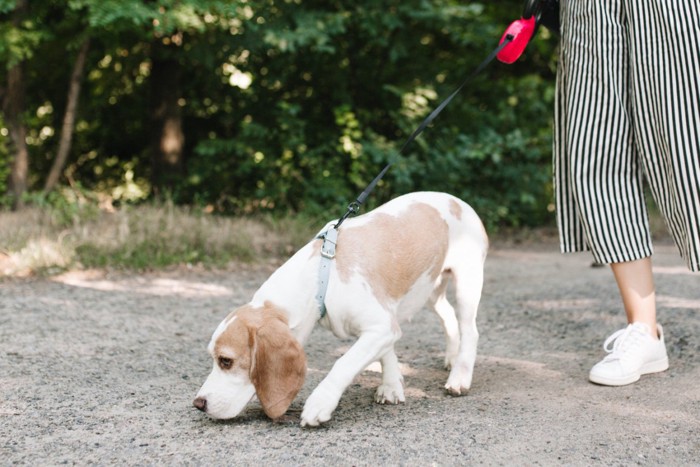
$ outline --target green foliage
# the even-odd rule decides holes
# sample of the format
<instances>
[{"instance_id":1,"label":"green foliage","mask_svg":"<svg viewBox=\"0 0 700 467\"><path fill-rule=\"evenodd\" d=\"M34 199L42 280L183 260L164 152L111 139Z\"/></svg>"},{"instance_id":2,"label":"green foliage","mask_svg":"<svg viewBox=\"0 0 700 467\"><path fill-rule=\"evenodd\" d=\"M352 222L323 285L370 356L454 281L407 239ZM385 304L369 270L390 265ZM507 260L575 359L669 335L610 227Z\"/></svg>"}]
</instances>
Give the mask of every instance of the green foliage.
<instances>
[{"instance_id":1,"label":"green foliage","mask_svg":"<svg viewBox=\"0 0 700 467\"><path fill-rule=\"evenodd\" d=\"M46 194L39 193L28 195L27 197L31 204L43 210L50 215L52 221L52 225L58 228L63 228L86 223L97 219L99 215L98 199L95 195L84 190L80 190L64 187Z\"/></svg>"},{"instance_id":2,"label":"green foliage","mask_svg":"<svg viewBox=\"0 0 700 467\"><path fill-rule=\"evenodd\" d=\"M521 131L516 129L506 134L497 133L489 129L475 136L457 135L454 140L445 138L440 145L428 151L426 159L416 160L411 164L416 188L450 192L470 202L488 226L495 226L500 224L534 226L546 223L548 212L544 209L551 198L551 170L542 166L542 149L536 147L533 139L525 139Z\"/></svg>"},{"instance_id":3,"label":"green foliage","mask_svg":"<svg viewBox=\"0 0 700 467\"><path fill-rule=\"evenodd\" d=\"M155 53L177 61L181 75L178 99L185 135L185 171L168 193L176 204L208 206L216 211L237 214L302 212L325 218L338 216L389 160L395 163L368 202L369 207L410 190L446 190L470 202L492 228L502 225L537 225L550 221L550 123L553 95L554 41L543 28L520 61L510 67L496 62L470 84L402 156L398 149L420 122L496 45L506 25L520 15L521 1L465 3L455 0L321 1L253 0L234 2L220 0L53 0L34 11L31 21L16 29L6 17L14 2L0 2L0 54L4 67L23 60L27 77L27 124L30 130L32 188L39 188L56 153L72 56L81 37L91 36L92 44L71 154L63 179L123 203L139 202L148 197L154 176L151 155L153 136L152 69ZM7 164L8 157L0 151L0 177Z\"/></svg>"},{"instance_id":4,"label":"green foliage","mask_svg":"<svg viewBox=\"0 0 700 467\"><path fill-rule=\"evenodd\" d=\"M127 31L144 33L144 37L152 36L161 37L182 32L203 33L213 25L220 26L228 20L238 17L245 2L241 3L222 0L161 0L154 2L144 2L140 0L67 0L68 7L72 10L84 12L90 27L96 32L106 29L110 32L122 33Z\"/></svg>"},{"instance_id":5,"label":"green foliage","mask_svg":"<svg viewBox=\"0 0 700 467\"><path fill-rule=\"evenodd\" d=\"M5 23L0 24L0 60L9 68L22 61L32 58L35 49L45 37L45 33L35 30L35 25L32 21L27 21L19 27L15 27L11 24Z\"/></svg>"}]
</instances>

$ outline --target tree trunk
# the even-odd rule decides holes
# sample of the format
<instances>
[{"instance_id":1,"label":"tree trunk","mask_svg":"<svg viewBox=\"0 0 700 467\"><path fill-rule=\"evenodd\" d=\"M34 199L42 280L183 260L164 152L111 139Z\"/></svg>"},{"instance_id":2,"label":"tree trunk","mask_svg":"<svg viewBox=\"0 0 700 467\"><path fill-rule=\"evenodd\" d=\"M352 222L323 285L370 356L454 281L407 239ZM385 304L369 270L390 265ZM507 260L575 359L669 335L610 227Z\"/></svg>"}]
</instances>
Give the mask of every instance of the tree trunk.
<instances>
[{"instance_id":1,"label":"tree trunk","mask_svg":"<svg viewBox=\"0 0 700 467\"><path fill-rule=\"evenodd\" d=\"M29 155L26 140L27 131L23 119L25 89L23 73L23 63L19 62L7 70L7 88L3 100L3 111L10 138L10 144L11 169L9 187L13 210L21 209L24 204L23 196L27 188L29 164ZM13 15L13 27L19 27L28 7L28 0L18 0Z\"/></svg>"},{"instance_id":2,"label":"tree trunk","mask_svg":"<svg viewBox=\"0 0 700 467\"><path fill-rule=\"evenodd\" d=\"M76 116L76 111L79 100L82 80L86 59L90 45L90 40L88 37L83 43L76 58L71 76L67 98L66 108L63 120L59 144L57 154L45 183L44 191L49 192L57 185L60 176L65 166L71 148Z\"/></svg>"},{"instance_id":3,"label":"tree trunk","mask_svg":"<svg viewBox=\"0 0 700 467\"><path fill-rule=\"evenodd\" d=\"M181 108L178 102L181 96L181 67L177 59L169 56L166 46L158 44L153 47L151 73L150 77L151 85L151 112L153 128L152 155L152 172L151 179L155 195L160 196L173 189L183 176L184 170L184 137Z\"/></svg>"}]
</instances>

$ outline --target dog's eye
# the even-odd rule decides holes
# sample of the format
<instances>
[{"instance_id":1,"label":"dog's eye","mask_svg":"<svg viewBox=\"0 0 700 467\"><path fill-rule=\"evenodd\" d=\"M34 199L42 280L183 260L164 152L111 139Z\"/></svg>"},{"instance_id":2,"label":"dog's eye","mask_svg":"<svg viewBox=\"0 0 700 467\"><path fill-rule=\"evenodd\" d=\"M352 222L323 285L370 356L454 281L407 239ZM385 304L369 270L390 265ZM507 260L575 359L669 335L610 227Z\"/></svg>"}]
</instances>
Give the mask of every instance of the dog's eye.
<instances>
[{"instance_id":1,"label":"dog's eye","mask_svg":"<svg viewBox=\"0 0 700 467\"><path fill-rule=\"evenodd\" d=\"M230 369L233 365L233 359L225 357L219 357L218 362L220 368L226 370Z\"/></svg>"}]
</instances>

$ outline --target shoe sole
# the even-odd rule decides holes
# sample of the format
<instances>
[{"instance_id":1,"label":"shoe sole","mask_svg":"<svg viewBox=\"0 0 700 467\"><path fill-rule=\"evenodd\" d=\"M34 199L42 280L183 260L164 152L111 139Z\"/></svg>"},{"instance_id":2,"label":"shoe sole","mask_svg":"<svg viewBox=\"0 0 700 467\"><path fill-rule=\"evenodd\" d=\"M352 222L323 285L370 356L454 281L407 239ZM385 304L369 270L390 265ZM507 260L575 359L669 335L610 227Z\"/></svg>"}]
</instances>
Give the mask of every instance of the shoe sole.
<instances>
[{"instance_id":1,"label":"shoe sole","mask_svg":"<svg viewBox=\"0 0 700 467\"><path fill-rule=\"evenodd\" d=\"M662 372L668 369L669 365L667 356L665 358L645 364L638 373L631 374L621 378L611 378L590 373L589 378L590 381L596 384L607 386L624 386L638 381L642 375Z\"/></svg>"}]
</instances>

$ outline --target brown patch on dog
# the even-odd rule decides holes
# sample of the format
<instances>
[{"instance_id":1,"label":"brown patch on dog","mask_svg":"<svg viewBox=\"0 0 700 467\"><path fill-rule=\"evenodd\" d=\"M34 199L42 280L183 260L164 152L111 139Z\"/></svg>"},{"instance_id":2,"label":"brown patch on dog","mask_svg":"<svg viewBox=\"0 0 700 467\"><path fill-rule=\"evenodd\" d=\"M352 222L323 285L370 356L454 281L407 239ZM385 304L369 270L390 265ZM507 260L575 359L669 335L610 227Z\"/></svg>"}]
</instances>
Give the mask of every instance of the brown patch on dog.
<instances>
[{"instance_id":1,"label":"brown patch on dog","mask_svg":"<svg viewBox=\"0 0 700 467\"><path fill-rule=\"evenodd\" d=\"M236 317L217 339L214 348L214 359L223 356L233 359L233 367L248 372L264 411L271 419L276 419L285 413L303 384L306 371L306 358L302 347L290 332L286 312L270 302L266 302L261 309L247 305L236 310L232 315Z\"/></svg>"},{"instance_id":2,"label":"brown patch on dog","mask_svg":"<svg viewBox=\"0 0 700 467\"><path fill-rule=\"evenodd\" d=\"M440 273L447 252L448 238L448 225L437 210L432 206L421 203L415 203L399 215L375 214L371 222L361 226L348 228L339 232L338 246L336 253L336 265L341 280L346 283L354 272L358 272L365 277L380 303L385 305L404 297L420 276L427 271L432 279L436 279Z\"/></svg>"},{"instance_id":3,"label":"brown patch on dog","mask_svg":"<svg viewBox=\"0 0 700 467\"><path fill-rule=\"evenodd\" d=\"M288 409L304 382L306 370L306 358L302 347L290 333L286 320L273 319L265 323L253 337L253 367L250 374L259 400L265 413L272 419L276 419L282 416Z\"/></svg>"},{"instance_id":4,"label":"brown patch on dog","mask_svg":"<svg viewBox=\"0 0 700 467\"><path fill-rule=\"evenodd\" d=\"M219 335L214 344L213 356L215 360L221 357L231 358L234 362L233 368L238 368L243 370L249 372L251 364L248 334L251 327L259 326L259 322L261 319L261 309L247 305L230 313L225 319L228 324L227 328Z\"/></svg>"}]
</instances>

